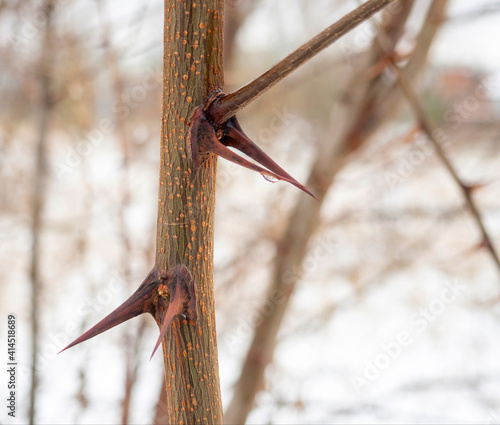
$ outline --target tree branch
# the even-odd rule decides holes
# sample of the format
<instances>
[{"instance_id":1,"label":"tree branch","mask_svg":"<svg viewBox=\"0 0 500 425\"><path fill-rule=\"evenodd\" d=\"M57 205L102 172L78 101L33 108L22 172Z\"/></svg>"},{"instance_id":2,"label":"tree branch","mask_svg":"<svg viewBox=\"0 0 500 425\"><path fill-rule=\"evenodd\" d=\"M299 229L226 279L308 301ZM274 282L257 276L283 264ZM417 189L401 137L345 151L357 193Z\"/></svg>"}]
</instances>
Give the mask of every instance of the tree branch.
<instances>
[{"instance_id":1,"label":"tree branch","mask_svg":"<svg viewBox=\"0 0 500 425\"><path fill-rule=\"evenodd\" d=\"M246 106L298 68L310 59L379 11L396 0L370 0L351 12L306 43L256 79L232 93L222 97L211 105L210 114L218 124L225 122Z\"/></svg>"},{"instance_id":2,"label":"tree branch","mask_svg":"<svg viewBox=\"0 0 500 425\"><path fill-rule=\"evenodd\" d=\"M417 96L404 70L395 63L393 55L389 55L389 62L396 75L398 85L406 98L422 130L426 135L434 147L438 156L454 181L460 188L473 217L481 233L483 240L481 246L484 246L490 252L498 270L500 273L500 259L495 247L492 242L492 238L489 235L475 201L472 196L472 192L475 187L464 184L460 178L455 168L446 155L442 147L435 136L435 128L427 116L425 110ZM379 42L384 49L387 43L383 35L379 32Z\"/></svg>"},{"instance_id":3,"label":"tree branch","mask_svg":"<svg viewBox=\"0 0 500 425\"><path fill-rule=\"evenodd\" d=\"M345 156L343 146L347 145L347 138L352 132L351 128L358 122L357 115L365 113L362 107L365 97L370 97L374 89L381 84L381 79L367 81L363 76L365 68L354 69L349 76L345 97L339 96L342 100L335 110L335 120L331 131L328 135L329 145L318 151L309 175L308 183L318 198L317 202L308 197L299 197L284 234L276 246L278 254L275 259L272 279L263 306L273 301L273 309L257 326L238 378L235 384L233 397L225 413L226 424L245 423L254 403L255 397L265 384L264 373L267 366L272 360L279 330L297 283L300 279L299 273L289 273L300 267L307 252L307 248L320 220L320 213L322 204ZM391 16L385 26L393 28L394 46L403 34L405 23L413 4L407 0L403 0L398 14ZM372 48L367 59L367 65L374 65L385 55L381 50ZM377 119L384 118L377 115Z\"/></svg>"}]
</instances>

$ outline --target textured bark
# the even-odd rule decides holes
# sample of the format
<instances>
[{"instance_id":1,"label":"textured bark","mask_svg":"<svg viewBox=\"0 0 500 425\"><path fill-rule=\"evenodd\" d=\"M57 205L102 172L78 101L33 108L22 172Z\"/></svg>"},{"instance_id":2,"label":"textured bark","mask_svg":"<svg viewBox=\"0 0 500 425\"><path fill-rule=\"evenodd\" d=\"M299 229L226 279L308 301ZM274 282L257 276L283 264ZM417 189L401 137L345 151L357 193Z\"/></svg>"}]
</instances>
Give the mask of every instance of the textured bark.
<instances>
[{"instance_id":1,"label":"textured bark","mask_svg":"<svg viewBox=\"0 0 500 425\"><path fill-rule=\"evenodd\" d=\"M172 323L163 341L163 347L169 424L219 423L223 421L220 394L213 289L213 227L215 192L216 157L212 156L198 169L194 169L188 150L186 138L189 118L195 107L201 104L210 92L223 86L222 56L223 0L165 0L164 47L164 63L162 131L156 252L156 265L162 269L172 269L177 265L185 265L194 279L195 286L197 322L177 317Z\"/></svg>"},{"instance_id":2,"label":"textured bark","mask_svg":"<svg viewBox=\"0 0 500 425\"><path fill-rule=\"evenodd\" d=\"M328 152L320 151L314 163L307 184L318 197L319 203L305 196L300 196L284 235L278 246L278 251L272 279L265 302L278 296L282 302L274 304L274 309L257 328L243 364L241 373L235 385L233 398L226 412L225 419L228 424L245 423L253 405L256 395L264 385L264 374L266 366L271 362L279 329L299 277L288 273L302 263L310 240L313 235L318 221L322 203L331 185L336 174L340 169L347 153L361 146L386 117L383 112L373 113L379 108L385 112L390 111L402 96L386 96L394 90L394 83L388 88L381 77L367 81L363 77L366 68L361 67L358 74L352 76L351 82L347 87L337 108L333 114L332 133L330 137L332 144L328 146ZM413 77L421 67L440 22L446 7L446 1L435 0L432 5L425 24L418 38L417 54L407 65ZM403 32L405 23L412 6L413 1L402 1L400 13L393 15L384 28L393 49ZM374 66L386 56L375 42L366 63L367 67ZM363 123L363 132L358 132L359 124ZM353 138L355 134L357 139L353 148ZM376 99L378 108L372 108ZM381 92L387 97L380 97Z\"/></svg>"}]
</instances>

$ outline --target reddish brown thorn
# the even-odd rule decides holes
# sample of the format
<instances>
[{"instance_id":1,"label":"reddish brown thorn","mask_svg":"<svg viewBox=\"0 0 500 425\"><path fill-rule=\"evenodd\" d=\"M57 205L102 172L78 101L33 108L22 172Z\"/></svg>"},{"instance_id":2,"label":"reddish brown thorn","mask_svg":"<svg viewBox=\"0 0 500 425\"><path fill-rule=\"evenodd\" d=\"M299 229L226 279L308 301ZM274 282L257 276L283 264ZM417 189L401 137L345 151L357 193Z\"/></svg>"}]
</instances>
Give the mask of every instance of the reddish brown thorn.
<instances>
[{"instance_id":1,"label":"reddish brown thorn","mask_svg":"<svg viewBox=\"0 0 500 425\"><path fill-rule=\"evenodd\" d=\"M186 315L190 319L196 321L196 310L194 286L194 282L187 268L179 265L170 271L167 284L170 292L170 301L165 315L162 321L160 334L150 358L152 358L164 337L173 319L180 314Z\"/></svg>"},{"instance_id":2,"label":"reddish brown thorn","mask_svg":"<svg viewBox=\"0 0 500 425\"><path fill-rule=\"evenodd\" d=\"M157 273L157 269L153 268L146 278L133 295L111 313L62 350L58 353L60 353L78 344L94 337L126 321L143 313L150 312L155 291L158 285Z\"/></svg>"},{"instance_id":3,"label":"reddish brown thorn","mask_svg":"<svg viewBox=\"0 0 500 425\"><path fill-rule=\"evenodd\" d=\"M225 137L223 137L222 141L225 145L233 147L244 153L246 155L270 170L274 176L278 176L279 180L287 181L316 199L317 199L306 187L297 181L276 163L263 151L244 133L235 117L231 117L226 124L224 128Z\"/></svg>"},{"instance_id":4,"label":"reddish brown thorn","mask_svg":"<svg viewBox=\"0 0 500 425\"><path fill-rule=\"evenodd\" d=\"M199 107L194 112L190 122L190 128L188 134L188 146L191 156L196 167L200 165L203 160L202 156L211 153L216 154L232 162L249 169L258 172L269 180L273 179L286 181L290 183L317 199L306 187L299 183L281 168L244 134L236 119L232 118L221 128L215 131L213 125ZM230 150L227 146L233 147L239 150L265 167L262 167L249 161Z\"/></svg>"}]
</instances>

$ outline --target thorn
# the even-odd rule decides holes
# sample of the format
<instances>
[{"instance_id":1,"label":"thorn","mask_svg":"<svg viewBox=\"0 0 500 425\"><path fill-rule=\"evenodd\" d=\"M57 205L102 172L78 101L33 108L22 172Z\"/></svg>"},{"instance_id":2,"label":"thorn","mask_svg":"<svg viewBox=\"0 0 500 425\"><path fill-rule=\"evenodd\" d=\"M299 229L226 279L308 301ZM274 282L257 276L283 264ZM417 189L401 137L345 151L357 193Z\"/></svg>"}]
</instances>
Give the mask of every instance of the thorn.
<instances>
[{"instance_id":1,"label":"thorn","mask_svg":"<svg viewBox=\"0 0 500 425\"><path fill-rule=\"evenodd\" d=\"M262 165L272 172L274 176L278 176L279 180L287 181L316 199L317 199L309 190L309 189L297 181L276 163L263 151L244 133L239 124L235 116L228 120L224 129L225 137L221 140L224 144L235 148Z\"/></svg>"},{"instance_id":2,"label":"thorn","mask_svg":"<svg viewBox=\"0 0 500 425\"><path fill-rule=\"evenodd\" d=\"M306 187L298 182L281 168L244 134L235 117L233 117L220 129L216 132L212 124L202 111L200 107L194 111L190 121L190 129L188 133L188 144L189 153L196 167L201 165L202 161L201 156L212 153L236 164L276 179L288 182L317 199ZM227 146L234 147L265 167L262 167L249 161L230 150Z\"/></svg>"},{"instance_id":3,"label":"thorn","mask_svg":"<svg viewBox=\"0 0 500 425\"><path fill-rule=\"evenodd\" d=\"M184 314L190 319L196 321L196 308L194 286L194 282L188 270L185 266L180 266L178 265L172 269L167 285L170 291L170 301L164 318L163 319L159 336L157 342L151 355L150 360L152 359L157 349L165 336L169 326L175 317L180 314Z\"/></svg>"},{"instance_id":4,"label":"thorn","mask_svg":"<svg viewBox=\"0 0 500 425\"><path fill-rule=\"evenodd\" d=\"M168 306L167 311L162 324L159 337L158 338L156 344L150 357L150 361L152 359L157 349L165 336L169 326L174 318L178 315L184 311L184 301L180 295L176 295L173 300L171 300ZM180 291L177 292L180 293Z\"/></svg>"},{"instance_id":5,"label":"thorn","mask_svg":"<svg viewBox=\"0 0 500 425\"><path fill-rule=\"evenodd\" d=\"M111 313L58 353L58 354L74 346L92 338L126 321L143 313L150 312L152 305L152 301L158 282L156 274L157 270L155 266L133 295Z\"/></svg>"},{"instance_id":6,"label":"thorn","mask_svg":"<svg viewBox=\"0 0 500 425\"><path fill-rule=\"evenodd\" d=\"M281 181L281 178L268 170L250 162L236 154L220 142L212 126L204 115L200 115L196 113L192 116L196 118L191 124L192 127L190 133L192 157L196 166L199 166L201 161L200 155L205 155L209 153L213 153L227 160L257 172L269 174Z\"/></svg>"}]
</instances>

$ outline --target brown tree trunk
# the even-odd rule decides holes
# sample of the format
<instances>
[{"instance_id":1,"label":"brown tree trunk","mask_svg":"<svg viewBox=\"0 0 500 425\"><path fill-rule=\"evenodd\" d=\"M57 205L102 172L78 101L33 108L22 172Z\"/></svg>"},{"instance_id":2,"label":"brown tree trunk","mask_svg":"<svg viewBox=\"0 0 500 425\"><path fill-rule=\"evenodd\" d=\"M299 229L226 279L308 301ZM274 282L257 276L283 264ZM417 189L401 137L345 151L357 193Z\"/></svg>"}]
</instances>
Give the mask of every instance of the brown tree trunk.
<instances>
[{"instance_id":1,"label":"brown tree trunk","mask_svg":"<svg viewBox=\"0 0 500 425\"><path fill-rule=\"evenodd\" d=\"M194 279L197 317L196 321L178 318L173 321L163 341L163 347L169 424L223 423L220 392L213 289L213 258L216 157L212 156L200 169L194 169L188 150L186 137L190 115L197 106L201 105L210 92L223 87L223 0L165 0L163 105L156 257L156 265L162 269L172 269L178 265L184 265Z\"/></svg>"}]
</instances>

